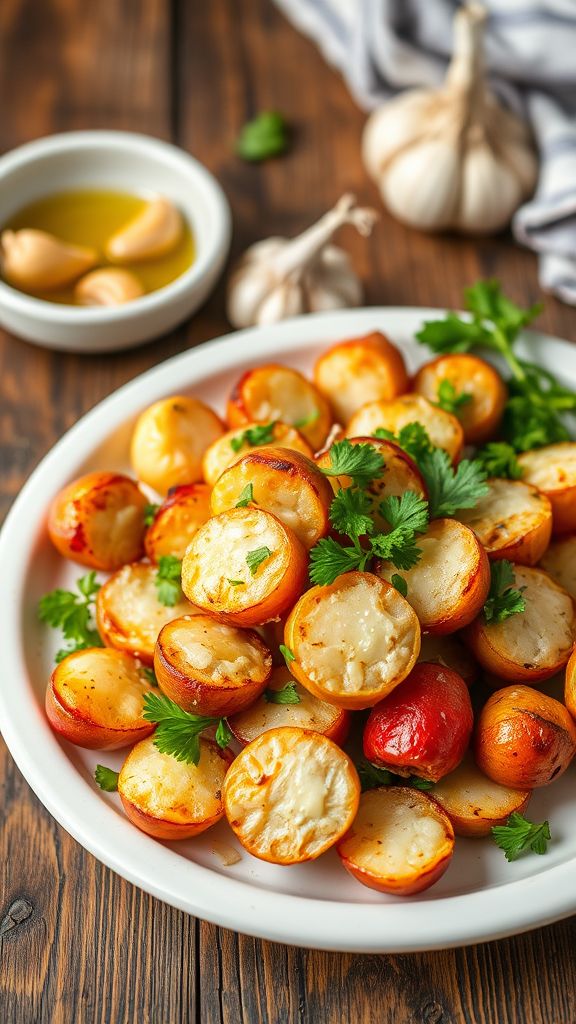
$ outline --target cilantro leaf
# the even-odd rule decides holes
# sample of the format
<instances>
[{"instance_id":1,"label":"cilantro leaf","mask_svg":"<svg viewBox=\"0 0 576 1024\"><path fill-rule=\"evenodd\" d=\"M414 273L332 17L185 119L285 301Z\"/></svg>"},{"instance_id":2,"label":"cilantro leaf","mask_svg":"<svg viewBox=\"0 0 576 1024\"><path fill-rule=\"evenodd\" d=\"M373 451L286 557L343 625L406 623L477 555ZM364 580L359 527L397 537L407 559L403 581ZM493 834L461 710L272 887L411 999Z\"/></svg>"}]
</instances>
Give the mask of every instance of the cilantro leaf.
<instances>
[{"instance_id":1,"label":"cilantro leaf","mask_svg":"<svg viewBox=\"0 0 576 1024\"><path fill-rule=\"evenodd\" d=\"M390 581L392 585L405 599L408 593L408 585L406 580L401 576L397 574L392 574Z\"/></svg>"},{"instance_id":2,"label":"cilantro leaf","mask_svg":"<svg viewBox=\"0 0 576 1024\"><path fill-rule=\"evenodd\" d=\"M380 514L390 524L391 530L388 534L378 534L370 539L372 552L379 557L392 563L396 568L408 570L417 564L421 556L421 549L416 546L415 533L424 532L428 525L428 503L413 491L406 491L401 497L391 496L384 499L378 506Z\"/></svg>"},{"instance_id":3,"label":"cilantro leaf","mask_svg":"<svg viewBox=\"0 0 576 1024\"><path fill-rule=\"evenodd\" d=\"M40 620L54 628L61 628L64 639L70 641L56 653L57 664L70 654L87 648L104 646L94 623L94 604L100 585L96 580L96 571L91 571L76 581L78 593L58 588L43 596L38 605L38 615Z\"/></svg>"},{"instance_id":4,"label":"cilantro leaf","mask_svg":"<svg viewBox=\"0 0 576 1024\"><path fill-rule=\"evenodd\" d=\"M502 330L510 340L514 339L521 328L528 324L537 317L543 308L541 304L537 304L527 309L523 309L503 295L500 283L493 279L479 281L465 290L466 305L468 310L474 315L476 322L488 320Z\"/></svg>"},{"instance_id":5,"label":"cilantro leaf","mask_svg":"<svg viewBox=\"0 0 576 1024\"><path fill-rule=\"evenodd\" d=\"M489 332L479 322L464 320L452 312L448 312L443 320L426 321L421 329L415 336L420 343L425 344L433 351L438 354L451 353L465 353L475 346L488 344L490 336Z\"/></svg>"},{"instance_id":6,"label":"cilantro leaf","mask_svg":"<svg viewBox=\"0 0 576 1024\"><path fill-rule=\"evenodd\" d=\"M263 546L247 553L246 558L246 562L252 576L255 576L258 569L262 563L272 556L272 551L267 546Z\"/></svg>"},{"instance_id":7,"label":"cilantro leaf","mask_svg":"<svg viewBox=\"0 0 576 1024\"><path fill-rule=\"evenodd\" d=\"M221 726L221 720L213 717L195 715L186 711L163 694L147 693L144 697L143 719L157 724L153 739L155 746L163 753L171 755L177 760L198 765L200 757L200 748L199 737L204 730L215 725L220 728L220 740L225 739L227 727L225 723Z\"/></svg>"},{"instance_id":8,"label":"cilantro leaf","mask_svg":"<svg viewBox=\"0 0 576 1024\"><path fill-rule=\"evenodd\" d=\"M427 528L429 520L428 511L428 502L415 492L408 490L403 493L401 497L397 496L388 496L379 505L380 513L393 529L400 527L405 527L417 532L424 532Z\"/></svg>"},{"instance_id":9,"label":"cilantro leaf","mask_svg":"<svg viewBox=\"0 0 576 1024\"><path fill-rule=\"evenodd\" d=\"M524 852L529 850L540 855L546 854L548 842L552 839L548 820L538 824L531 822L518 812L513 812L508 819L506 825L493 826L491 831L495 842L505 853L506 859L510 862L515 860Z\"/></svg>"},{"instance_id":10,"label":"cilantro leaf","mask_svg":"<svg viewBox=\"0 0 576 1024\"><path fill-rule=\"evenodd\" d=\"M363 571L372 556L371 550L365 551L359 546L344 546L338 543L334 538L328 537L318 541L310 551L310 565L309 574L311 582L317 585L330 585L341 574L355 570Z\"/></svg>"},{"instance_id":11,"label":"cilantro leaf","mask_svg":"<svg viewBox=\"0 0 576 1024\"><path fill-rule=\"evenodd\" d=\"M97 765L94 774L95 780L100 789L106 792L116 792L118 788L118 783L119 773L103 765Z\"/></svg>"},{"instance_id":12,"label":"cilantro leaf","mask_svg":"<svg viewBox=\"0 0 576 1024\"><path fill-rule=\"evenodd\" d=\"M372 504L370 496L364 491L353 487L340 489L332 500L329 513L331 522L335 529L340 533L355 536L360 536L372 533L374 529L374 522L371 514Z\"/></svg>"},{"instance_id":13,"label":"cilantro leaf","mask_svg":"<svg viewBox=\"0 0 576 1024\"><path fill-rule=\"evenodd\" d=\"M254 503L253 484L250 482L244 487L239 496L239 499L235 506L236 508L240 508L247 507L250 503Z\"/></svg>"},{"instance_id":14,"label":"cilantro leaf","mask_svg":"<svg viewBox=\"0 0 576 1024\"><path fill-rule=\"evenodd\" d=\"M229 443L233 452L238 453L245 444L255 447L271 444L274 440L274 431L277 421L266 424L260 424L247 428L240 434L232 438Z\"/></svg>"},{"instance_id":15,"label":"cilantro leaf","mask_svg":"<svg viewBox=\"0 0 576 1024\"><path fill-rule=\"evenodd\" d=\"M266 702L281 705L293 705L298 704L302 701L296 690L296 684L293 680L285 684L281 689L277 690L269 688L265 690L263 695Z\"/></svg>"},{"instance_id":16,"label":"cilantro leaf","mask_svg":"<svg viewBox=\"0 0 576 1024\"><path fill-rule=\"evenodd\" d=\"M276 111L267 111L259 114L243 126L236 144L236 152L243 159L250 162L262 161L281 154L288 148L288 128L283 115Z\"/></svg>"},{"instance_id":17,"label":"cilantro leaf","mask_svg":"<svg viewBox=\"0 0 576 1024\"><path fill-rule=\"evenodd\" d=\"M181 574L182 562L174 556L169 555L167 556L161 556L159 560L155 581L158 599L160 603L168 607L173 607L182 599L181 578Z\"/></svg>"},{"instance_id":18,"label":"cilantro leaf","mask_svg":"<svg viewBox=\"0 0 576 1024\"><path fill-rule=\"evenodd\" d=\"M282 655L284 659L287 666L289 667L290 663L296 660L294 654L289 647L283 644L279 644L279 651Z\"/></svg>"},{"instance_id":19,"label":"cilantro leaf","mask_svg":"<svg viewBox=\"0 0 576 1024\"><path fill-rule=\"evenodd\" d=\"M487 623L501 623L514 614L525 612L526 602L522 595L525 587L514 589L515 575L512 563L503 559L491 563L491 580L489 592L484 608L484 614Z\"/></svg>"},{"instance_id":20,"label":"cilantro leaf","mask_svg":"<svg viewBox=\"0 0 576 1024\"><path fill-rule=\"evenodd\" d=\"M147 527L151 526L153 522L160 505L155 503L149 503L145 505L144 512L144 523Z\"/></svg>"},{"instance_id":21,"label":"cilantro leaf","mask_svg":"<svg viewBox=\"0 0 576 1024\"><path fill-rule=\"evenodd\" d=\"M428 491L430 515L431 519L453 515L460 509L475 507L480 498L485 496L489 490L486 484L486 473L480 464L467 460L461 461L456 469L452 467L449 456L444 450L438 448L422 457L419 464Z\"/></svg>"},{"instance_id":22,"label":"cilantro leaf","mask_svg":"<svg viewBox=\"0 0 576 1024\"><path fill-rule=\"evenodd\" d=\"M397 435L383 428L378 428L375 432L374 436L384 439L390 440L399 445L417 464L424 455L435 450L427 431L421 423L414 421L403 426Z\"/></svg>"},{"instance_id":23,"label":"cilantro leaf","mask_svg":"<svg viewBox=\"0 0 576 1024\"><path fill-rule=\"evenodd\" d=\"M390 561L396 568L406 571L414 567L420 559L422 551L416 544L414 531L407 527L399 526L387 534L378 534L371 538L372 553L383 560Z\"/></svg>"},{"instance_id":24,"label":"cilantro leaf","mask_svg":"<svg viewBox=\"0 0 576 1024\"><path fill-rule=\"evenodd\" d=\"M460 409L472 400L472 396L470 393L462 392L458 394L454 385L449 379L445 378L439 382L436 405L440 408L449 413L457 416Z\"/></svg>"},{"instance_id":25,"label":"cilantro leaf","mask_svg":"<svg viewBox=\"0 0 576 1024\"><path fill-rule=\"evenodd\" d=\"M488 477L496 477L517 480L523 476L522 468L518 462L514 448L506 442L490 442L476 452L474 461L480 464Z\"/></svg>"},{"instance_id":26,"label":"cilantro leaf","mask_svg":"<svg viewBox=\"0 0 576 1024\"><path fill-rule=\"evenodd\" d=\"M215 733L215 738L216 742L220 748L224 749L228 747L233 737L232 733L225 718L220 718Z\"/></svg>"},{"instance_id":27,"label":"cilantro leaf","mask_svg":"<svg viewBox=\"0 0 576 1024\"><path fill-rule=\"evenodd\" d=\"M330 449L330 467L321 468L323 473L329 477L342 476L350 476L354 485L359 488L364 488L373 480L382 474L385 467L384 459L375 447L369 443L352 444L347 438L334 443Z\"/></svg>"}]
</instances>

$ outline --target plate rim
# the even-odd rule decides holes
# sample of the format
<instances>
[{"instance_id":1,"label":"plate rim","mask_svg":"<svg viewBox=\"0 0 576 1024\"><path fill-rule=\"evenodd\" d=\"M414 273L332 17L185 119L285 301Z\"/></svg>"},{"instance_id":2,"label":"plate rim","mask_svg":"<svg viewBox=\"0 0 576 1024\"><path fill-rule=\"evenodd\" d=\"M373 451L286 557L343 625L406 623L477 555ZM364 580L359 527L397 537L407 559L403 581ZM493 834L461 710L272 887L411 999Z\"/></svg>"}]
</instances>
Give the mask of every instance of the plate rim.
<instances>
[{"instance_id":1,"label":"plate rim","mask_svg":"<svg viewBox=\"0 0 576 1024\"><path fill-rule=\"evenodd\" d=\"M181 857L171 848L147 836L110 809L110 799L97 792L80 771L70 771L70 760L38 706L27 698L30 686L24 655L23 622L32 615L24 600L29 566L45 525L46 490L51 496L67 477L65 454L96 449L109 434L154 399L175 391L174 383L185 378L184 390L196 387L203 379L226 369L225 356L232 355L231 368L243 361L267 357L270 362L321 343L325 333L335 339L367 329L385 329L386 320L402 321L409 331L426 317L439 318L445 311L434 307L373 307L301 316L278 324L226 334L168 359L121 386L86 413L44 456L12 505L0 534L0 599L4 612L4 671L0 677L0 723L7 746L23 776L52 816L91 854L133 884L170 905L221 926L267 940L334 951L402 953L456 947L516 934L560 919L576 911L576 881L571 858L531 876L476 891L428 900L400 900L384 904L313 899L253 885ZM576 349L569 342L536 332L523 333L528 341L568 356L576 371ZM177 889L175 863L184 861L189 883L184 892ZM7 681L23 677L27 684L15 690ZM41 507L27 523L28 511L35 501Z\"/></svg>"}]
</instances>

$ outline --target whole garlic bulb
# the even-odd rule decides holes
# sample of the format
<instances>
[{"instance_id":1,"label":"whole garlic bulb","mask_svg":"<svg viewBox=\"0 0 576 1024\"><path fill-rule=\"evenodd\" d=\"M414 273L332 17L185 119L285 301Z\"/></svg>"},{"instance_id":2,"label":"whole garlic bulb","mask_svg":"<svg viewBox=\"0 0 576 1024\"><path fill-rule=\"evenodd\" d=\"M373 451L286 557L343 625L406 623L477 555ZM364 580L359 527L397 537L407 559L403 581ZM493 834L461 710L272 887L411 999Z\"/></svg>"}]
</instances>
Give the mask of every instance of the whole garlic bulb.
<instances>
[{"instance_id":1,"label":"whole garlic bulb","mask_svg":"<svg viewBox=\"0 0 576 1024\"><path fill-rule=\"evenodd\" d=\"M230 322L236 327L267 324L302 313L356 306L362 301L362 284L350 264L349 256L340 248L329 243L336 230L344 224L351 224L364 236L369 235L378 216L374 210L355 207L355 197L346 193L338 203L315 224L293 240L275 237L257 243L249 248L239 262L229 281L227 300L227 312Z\"/></svg>"},{"instance_id":2,"label":"whole garlic bulb","mask_svg":"<svg viewBox=\"0 0 576 1024\"><path fill-rule=\"evenodd\" d=\"M429 231L451 229L473 233L488 233L504 228L522 200L531 194L536 181L537 163L527 127L515 116L502 107L487 87L483 63L483 35L486 10L479 4L474 3L458 9L454 21L454 52L443 86L437 89L416 89L405 92L376 110L369 118L363 135L363 157L366 168L379 187L385 205L400 220L412 226Z\"/></svg>"}]
</instances>

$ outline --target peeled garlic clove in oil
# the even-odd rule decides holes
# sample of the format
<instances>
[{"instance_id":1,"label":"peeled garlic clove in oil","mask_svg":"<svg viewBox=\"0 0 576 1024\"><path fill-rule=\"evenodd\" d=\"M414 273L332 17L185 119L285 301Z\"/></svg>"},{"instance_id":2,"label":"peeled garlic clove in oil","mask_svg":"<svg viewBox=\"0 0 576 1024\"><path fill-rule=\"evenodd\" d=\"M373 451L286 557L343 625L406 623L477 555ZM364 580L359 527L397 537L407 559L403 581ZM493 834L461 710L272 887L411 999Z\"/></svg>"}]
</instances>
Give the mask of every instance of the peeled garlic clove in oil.
<instances>
[{"instance_id":1,"label":"peeled garlic clove in oil","mask_svg":"<svg viewBox=\"0 0 576 1024\"><path fill-rule=\"evenodd\" d=\"M2 269L5 279L14 286L29 291L48 291L67 286L97 263L97 253L93 249L68 244L49 233L34 229L23 229L16 231L6 229L0 237L0 248L2 256Z\"/></svg>"},{"instance_id":2,"label":"peeled garlic clove in oil","mask_svg":"<svg viewBox=\"0 0 576 1024\"><path fill-rule=\"evenodd\" d=\"M102 268L92 271L78 281L74 290L74 297L80 305L112 307L122 305L144 295L144 290L136 275L129 271L121 268Z\"/></svg>"},{"instance_id":3,"label":"peeled garlic clove in oil","mask_svg":"<svg viewBox=\"0 0 576 1024\"><path fill-rule=\"evenodd\" d=\"M176 247L182 238L184 227L181 213L167 198L159 196L147 202L143 210L130 222L110 238L105 249L107 258L114 262L135 262L158 258L168 253Z\"/></svg>"}]
</instances>

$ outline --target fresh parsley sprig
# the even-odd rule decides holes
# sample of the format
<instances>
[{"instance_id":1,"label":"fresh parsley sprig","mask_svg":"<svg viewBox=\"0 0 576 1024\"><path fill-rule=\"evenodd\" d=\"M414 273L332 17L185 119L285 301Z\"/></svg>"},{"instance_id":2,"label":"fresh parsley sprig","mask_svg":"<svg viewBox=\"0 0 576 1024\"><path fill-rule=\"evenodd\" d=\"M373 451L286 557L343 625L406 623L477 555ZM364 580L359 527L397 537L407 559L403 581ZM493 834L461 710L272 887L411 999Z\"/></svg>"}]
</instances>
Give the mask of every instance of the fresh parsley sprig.
<instances>
[{"instance_id":1,"label":"fresh parsley sprig","mask_svg":"<svg viewBox=\"0 0 576 1024\"><path fill-rule=\"evenodd\" d=\"M271 703L281 705L292 705L299 704L301 701L296 689L296 684L293 680L285 684L281 689L275 690L271 688L267 688L263 694L264 699L267 703Z\"/></svg>"},{"instance_id":2,"label":"fresh parsley sprig","mask_svg":"<svg viewBox=\"0 0 576 1024\"><path fill-rule=\"evenodd\" d=\"M91 647L103 647L102 641L94 623L94 609L96 596L101 586L96 580L96 572L92 571L77 580L76 585L78 593L58 588L45 595L40 601L38 607L38 614L41 621L55 628L61 629L64 639L69 642L57 652L55 660L58 664L69 654Z\"/></svg>"},{"instance_id":3,"label":"fresh parsley sprig","mask_svg":"<svg viewBox=\"0 0 576 1024\"><path fill-rule=\"evenodd\" d=\"M323 473L329 477L350 476L353 486L363 489L383 472L385 465L383 457L376 447L368 443L352 444L350 440L344 439L334 443L330 449L330 466L321 468Z\"/></svg>"},{"instance_id":4,"label":"fresh parsley sprig","mask_svg":"<svg viewBox=\"0 0 576 1024\"><path fill-rule=\"evenodd\" d=\"M181 578L182 562L174 556L169 555L167 556L161 556L159 560L155 581L158 599L160 603L168 607L174 607L182 598Z\"/></svg>"},{"instance_id":5,"label":"fresh parsley sprig","mask_svg":"<svg viewBox=\"0 0 576 1024\"><path fill-rule=\"evenodd\" d=\"M486 485L486 473L482 466L474 460L462 460L455 469L452 465L448 453L442 449L438 448L422 456L418 464L424 478L428 493L431 519L447 516L453 516L458 510L474 507L480 499L489 493L489 489Z\"/></svg>"},{"instance_id":6,"label":"fresh parsley sprig","mask_svg":"<svg viewBox=\"0 0 576 1024\"><path fill-rule=\"evenodd\" d=\"M506 478L513 480L521 479L523 475L522 468L519 463L514 448L506 442L490 442L477 451L474 457L474 461L479 462L486 473L488 477Z\"/></svg>"},{"instance_id":7,"label":"fresh parsley sprig","mask_svg":"<svg viewBox=\"0 0 576 1024\"><path fill-rule=\"evenodd\" d=\"M531 822L518 812L513 812L505 825L493 826L491 831L494 840L499 847L505 852L505 856L508 861L514 861L523 853L529 851L542 855L546 853L551 837L549 822L535 823Z\"/></svg>"},{"instance_id":8,"label":"fresh parsley sprig","mask_svg":"<svg viewBox=\"0 0 576 1024\"><path fill-rule=\"evenodd\" d=\"M484 614L487 623L501 623L516 613L523 613L527 607L523 592L527 587L514 588L515 576L512 563L506 560L499 560L491 563L491 582L487 600L484 606Z\"/></svg>"},{"instance_id":9,"label":"fresh parsley sprig","mask_svg":"<svg viewBox=\"0 0 576 1024\"><path fill-rule=\"evenodd\" d=\"M234 453L238 453L245 444L254 447L271 444L274 440L274 431L277 421L266 424L261 424L247 428L241 433L230 439L230 447Z\"/></svg>"},{"instance_id":10,"label":"fresh parsley sprig","mask_svg":"<svg viewBox=\"0 0 576 1024\"><path fill-rule=\"evenodd\" d=\"M118 788L119 773L103 765L98 764L96 767L94 774L95 780L100 789L106 792L116 792Z\"/></svg>"},{"instance_id":11,"label":"fresh parsley sprig","mask_svg":"<svg viewBox=\"0 0 576 1024\"><path fill-rule=\"evenodd\" d=\"M200 758L200 735L207 729L216 725L215 740L221 748L227 747L231 740L232 734L224 718L195 715L186 711L163 694L147 693L144 697L143 719L158 724L152 740L161 753L172 755L176 760L197 765Z\"/></svg>"},{"instance_id":12,"label":"fresh parsley sprig","mask_svg":"<svg viewBox=\"0 0 576 1024\"><path fill-rule=\"evenodd\" d=\"M443 410L453 415L458 416L460 410L472 400L472 394L465 392L458 393L453 383L449 379L445 378L439 382L436 405Z\"/></svg>"},{"instance_id":13,"label":"fresh parsley sprig","mask_svg":"<svg viewBox=\"0 0 576 1024\"><path fill-rule=\"evenodd\" d=\"M425 428L421 423L414 421L403 426L396 435L391 431L384 428L377 428L374 433L374 436L381 439L389 440L397 444L418 464L423 456L433 451L434 447Z\"/></svg>"}]
</instances>

